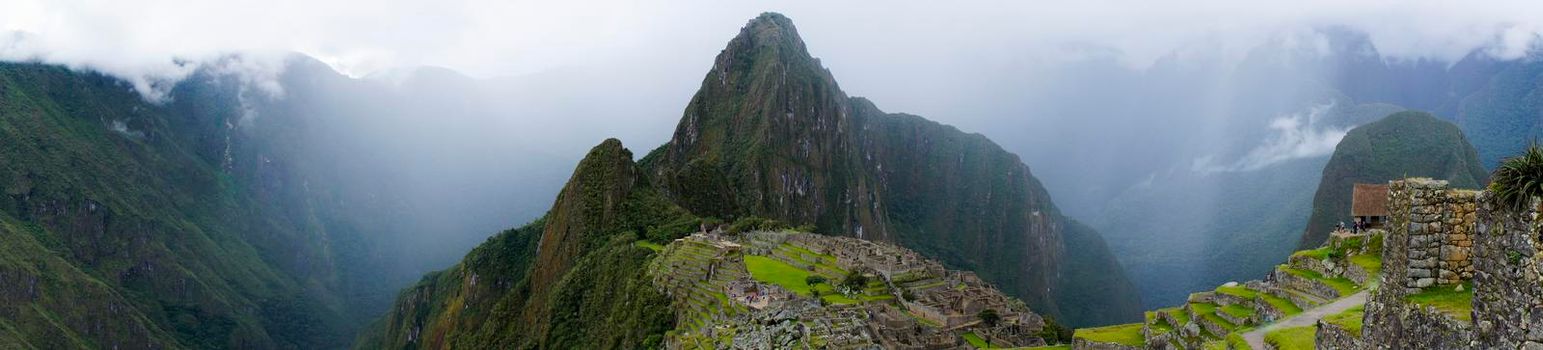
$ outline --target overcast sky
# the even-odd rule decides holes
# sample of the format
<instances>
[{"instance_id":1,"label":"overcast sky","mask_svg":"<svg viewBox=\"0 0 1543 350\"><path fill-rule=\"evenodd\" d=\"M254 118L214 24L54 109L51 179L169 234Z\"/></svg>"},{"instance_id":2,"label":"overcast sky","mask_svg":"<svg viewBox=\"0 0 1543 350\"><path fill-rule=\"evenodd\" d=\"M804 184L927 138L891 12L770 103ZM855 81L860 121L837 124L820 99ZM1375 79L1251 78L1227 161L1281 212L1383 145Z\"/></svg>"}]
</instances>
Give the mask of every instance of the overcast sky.
<instances>
[{"instance_id":1,"label":"overcast sky","mask_svg":"<svg viewBox=\"0 0 1543 350\"><path fill-rule=\"evenodd\" d=\"M870 2L660 1L335 1L295 0L237 1L157 1L0 0L0 30L13 33L0 38L0 59L32 59L90 67L131 78L174 79L187 71L172 60L198 61L231 52L266 53L298 51L318 58L352 77L420 65L445 66L476 77L515 76L559 68L640 63L676 65L657 69L699 71L744 21L763 11L779 11L793 18L816 55L823 57L845 84L882 91L889 77L920 77L961 64L1019 64L1027 61L1075 59L1086 55L1111 55L1138 69L1169 53L1235 54L1270 36L1322 26L1347 26L1368 32L1381 50L1392 55L1454 58L1479 45L1501 41L1516 49L1531 40L1543 22L1543 9L1534 1L1497 1L1478 6L1449 1L1286 1L1266 3L1229 1L1121 2L1081 1L1055 2L973 2L895 1Z\"/></svg>"}]
</instances>

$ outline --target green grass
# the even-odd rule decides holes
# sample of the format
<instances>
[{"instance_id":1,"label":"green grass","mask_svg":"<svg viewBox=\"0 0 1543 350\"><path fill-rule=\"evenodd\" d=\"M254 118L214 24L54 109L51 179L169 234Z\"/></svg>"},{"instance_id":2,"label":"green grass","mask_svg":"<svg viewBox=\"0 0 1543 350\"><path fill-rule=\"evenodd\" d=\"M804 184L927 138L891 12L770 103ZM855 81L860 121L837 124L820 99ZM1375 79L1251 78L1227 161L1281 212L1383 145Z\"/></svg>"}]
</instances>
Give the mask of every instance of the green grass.
<instances>
[{"instance_id":1,"label":"green grass","mask_svg":"<svg viewBox=\"0 0 1543 350\"><path fill-rule=\"evenodd\" d=\"M1135 346L1143 346L1145 341L1140 332L1142 324L1136 323L1093 328L1077 329L1074 334L1074 338L1079 338L1095 342L1112 343Z\"/></svg>"},{"instance_id":2,"label":"green grass","mask_svg":"<svg viewBox=\"0 0 1543 350\"><path fill-rule=\"evenodd\" d=\"M1216 308L1216 304L1210 303L1190 303L1190 307L1194 312L1194 314L1201 315L1210 314L1215 312Z\"/></svg>"},{"instance_id":3,"label":"green grass","mask_svg":"<svg viewBox=\"0 0 1543 350\"><path fill-rule=\"evenodd\" d=\"M1442 312L1461 320L1472 322L1473 286L1469 283L1464 283L1462 292L1455 291L1455 285L1440 285L1427 288L1419 293L1407 296L1405 300L1418 305L1431 306Z\"/></svg>"},{"instance_id":4,"label":"green grass","mask_svg":"<svg viewBox=\"0 0 1543 350\"><path fill-rule=\"evenodd\" d=\"M1237 328L1237 325L1230 322L1225 319L1214 313L1209 313L1207 314L1203 314L1202 317L1207 320L1220 326L1229 332Z\"/></svg>"},{"instance_id":5,"label":"green grass","mask_svg":"<svg viewBox=\"0 0 1543 350\"><path fill-rule=\"evenodd\" d=\"M1170 315L1170 316L1176 324L1175 326L1181 326L1189 323L1190 319L1188 314L1180 307L1172 307L1170 308L1157 310L1157 312L1166 313Z\"/></svg>"},{"instance_id":6,"label":"green grass","mask_svg":"<svg viewBox=\"0 0 1543 350\"><path fill-rule=\"evenodd\" d=\"M1175 327L1169 324L1165 321L1160 319L1156 319L1148 323L1150 327L1154 333L1165 333L1173 331Z\"/></svg>"},{"instance_id":7,"label":"green grass","mask_svg":"<svg viewBox=\"0 0 1543 350\"><path fill-rule=\"evenodd\" d=\"M1247 343L1245 339L1241 336L1240 332L1235 332L1228 335L1225 340L1226 345L1235 350L1252 350L1251 346Z\"/></svg>"},{"instance_id":8,"label":"green grass","mask_svg":"<svg viewBox=\"0 0 1543 350\"><path fill-rule=\"evenodd\" d=\"M640 240L635 242L635 245L640 247L647 248L655 252L660 252L664 250L664 246L660 244L645 240Z\"/></svg>"},{"instance_id":9,"label":"green grass","mask_svg":"<svg viewBox=\"0 0 1543 350\"><path fill-rule=\"evenodd\" d=\"M966 332L963 336L966 341L972 346L978 349L983 349L990 348L990 344L978 335L972 332Z\"/></svg>"},{"instance_id":10,"label":"green grass","mask_svg":"<svg viewBox=\"0 0 1543 350\"><path fill-rule=\"evenodd\" d=\"M753 279L783 287L801 296L808 297L815 291L819 292L821 298L830 304L843 305L871 301L892 300L893 296L888 293L881 281L871 281L862 294L850 297L838 293L830 283L821 283L811 287L806 282L807 277L819 274L808 271L771 257L752 255L745 255L745 261L746 267ZM835 277L825 276L828 280L835 281Z\"/></svg>"},{"instance_id":11,"label":"green grass","mask_svg":"<svg viewBox=\"0 0 1543 350\"><path fill-rule=\"evenodd\" d=\"M1251 290L1243 286L1239 285L1230 287L1226 286L1218 287L1215 291L1218 293L1239 297L1246 300L1252 299L1259 294L1257 291Z\"/></svg>"},{"instance_id":12,"label":"green grass","mask_svg":"<svg viewBox=\"0 0 1543 350\"><path fill-rule=\"evenodd\" d=\"M1358 337L1361 335L1361 331L1363 327L1364 305L1351 308L1339 313L1325 317L1323 321L1337 325L1343 328L1352 335Z\"/></svg>"},{"instance_id":13,"label":"green grass","mask_svg":"<svg viewBox=\"0 0 1543 350\"><path fill-rule=\"evenodd\" d=\"M1370 276L1375 277L1380 273L1382 263L1380 254L1362 254L1349 257L1350 262L1360 267L1368 272Z\"/></svg>"},{"instance_id":14,"label":"green grass","mask_svg":"<svg viewBox=\"0 0 1543 350\"><path fill-rule=\"evenodd\" d=\"M1273 345L1280 350L1310 350L1315 348L1315 326L1299 327L1282 329L1270 332L1265 337L1266 343Z\"/></svg>"},{"instance_id":15,"label":"green grass","mask_svg":"<svg viewBox=\"0 0 1543 350\"><path fill-rule=\"evenodd\" d=\"M1238 318L1248 318L1254 315L1254 311L1250 308L1237 304L1221 307L1221 311Z\"/></svg>"},{"instance_id":16,"label":"green grass","mask_svg":"<svg viewBox=\"0 0 1543 350\"><path fill-rule=\"evenodd\" d=\"M1272 306L1277 310L1281 310L1284 316L1291 316L1302 312L1302 309L1288 299L1268 294L1259 294L1260 299Z\"/></svg>"},{"instance_id":17,"label":"green grass","mask_svg":"<svg viewBox=\"0 0 1543 350\"><path fill-rule=\"evenodd\" d=\"M1066 344L1062 344L1060 345L1051 345L1035 347L1029 347L1014 349L1017 350L1070 350L1072 345Z\"/></svg>"},{"instance_id":18,"label":"green grass","mask_svg":"<svg viewBox=\"0 0 1543 350\"><path fill-rule=\"evenodd\" d=\"M1347 296L1354 293L1360 287L1350 280L1340 277L1328 278L1314 271L1297 269L1282 265L1281 268L1288 273L1301 277L1316 280L1322 282L1338 291L1341 296Z\"/></svg>"},{"instance_id":19,"label":"green grass","mask_svg":"<svg viewBox=\"0 0 1543 350\"><path fill-rule=\"evenodd\" d=\"M813 274L807 271L770 257L751 255L745 255L744 260L748 271L755 280L780 286L802 296L811 296L811 288L806 282L806 278ZM823 288L829 289L828 284L818 284Z\"/></svg>"},{"instance_id":20,"label":"green grass","mask_svg":"<svg viewBox=\"0 0 1543 350\"><path fill-rule=\"evenodd\" d=\"M1292 254L1293 257L1303 256L1310 257L1314 259L1323 259L1331 257L1336 252L1330 247L1325 246L1315 249L1298 251Z\"/></svg>"}]
</instances>

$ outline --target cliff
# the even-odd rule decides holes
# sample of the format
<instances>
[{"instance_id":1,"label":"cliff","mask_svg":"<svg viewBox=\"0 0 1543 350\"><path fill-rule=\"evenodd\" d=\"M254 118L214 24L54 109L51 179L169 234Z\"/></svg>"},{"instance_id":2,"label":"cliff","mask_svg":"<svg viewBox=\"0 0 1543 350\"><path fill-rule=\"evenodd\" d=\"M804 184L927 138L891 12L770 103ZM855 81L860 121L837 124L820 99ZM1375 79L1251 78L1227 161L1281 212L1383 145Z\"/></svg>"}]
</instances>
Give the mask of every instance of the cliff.
<instances>
[{"instance_id":1,"label":"cliff","mask_svg":"<svg viewBox=\"0 0 1543 350\"><path fill-rule=\"evenodd\" d=\"M979 134L970 134L917 116L884 112L867 99L847 96L817 59L811 57L790 20L768 12L749 22L718 56L686 110L670 142L653 151L641 162L670 198L698 215L725 218L764 216L792 223L814 225L817 231L901 244L959 269L972 270L1038 309L1078 325L1133 320L1139 304L1134 290L1096 232L1081 226L1074 241L1066 238L1070 220L1060 214L1045 190L1020 159ZM1108 283L1080 284L1066 281L1096 270Z\"/></svg>"}]
</instances>

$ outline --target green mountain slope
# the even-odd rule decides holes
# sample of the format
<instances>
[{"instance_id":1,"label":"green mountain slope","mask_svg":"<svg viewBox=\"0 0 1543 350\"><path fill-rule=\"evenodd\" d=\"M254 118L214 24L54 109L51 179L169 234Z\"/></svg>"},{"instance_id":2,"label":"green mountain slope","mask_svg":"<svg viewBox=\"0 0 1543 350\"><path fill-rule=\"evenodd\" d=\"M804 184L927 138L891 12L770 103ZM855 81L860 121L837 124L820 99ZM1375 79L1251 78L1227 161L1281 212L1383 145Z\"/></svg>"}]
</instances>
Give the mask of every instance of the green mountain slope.
<instances>
[{"instance_id":1,"label":"green mountain slope","mask_svg":"<svg viewBox=\"0 0 1543 350\"><path fill-rule=\"evenodd\" d=\"M1060 214L1043 187L1019 158L979 134L971 134L912 115L885 113L867 99L848 97L818 60L810 56L790 20L778 14L764 14L748 23L720 54L685 111L672 140L640 161L675 201L698 215L729 218L753 215L816 226L818 231L898 243L956 267L974 271L1035 308L1075 324L1094 324L1136 319L1139 304L1134 290L1111 259L1097 234L1085 229L1073 248L1065 237L1070 220ZM1065 284L1071 266L1110 273L1111 283L1097 285ZM1063 312L1062 300L1087 302L1066 307L1087 313Z\"/></svg>"},{"instance_id":2,"label":"green mountain slope","mask_svg":"<svg viewBox=\"0 0 1543 350\"><path fill-rule=\"evenodd\" d=\"M1324 168L1322 178L1313 200L1312 213L1299 245L1305 249L1321 245L1337 222L1350 222L1351 189L1355 183L1383 183L1395 179L1409 177L1426 177L1448 180L1453 188L1478 188L1487 182L1488 174L1481 165L1475 149L1456 125L1437 119L1428 113L1411 111L1392 114L1378 121L1352 129L1338 144L1333 155Z\"/></svg>"},{"instance_id":3,"label":"green mountain slope","mask_svg":"<svg viewBox=\"0 0 1543 350\"><path fill-rule=\"evenodd\" d=\"M322 348L345 346L351 328L345 304L337 298L337 271L326 233L309 207L293 204L284 159L256 157L260 143L248 143L229 126L238 115L193 115L193 110L232 110L192 98L164 105L148 104L119 79L36 64L2 64L0 70L0 180L6 199L0 206L0 301L0 341L13 348Z\"/></svg>"},{"instance_id":4,"label":"green mountain slope","mask_svg":"<svg viewBox=\"0 0 1543 350\"><path fill-rule=\"evenodd\" d=\"M696 228L697 220L667 201L637 172L631 153L613 138L593 148L580 163L545 218L520 228L500 233L466 255L460 264L427 277L402 293L394 310L359 341L359 348L588 348L595 349L626 348L660 344L665 332L674 328L674 315L668 298L648 279L645 268L654 251L634 244L643 235L654 235L654 241L666 242Z\"/></svg>"}]
</instances>

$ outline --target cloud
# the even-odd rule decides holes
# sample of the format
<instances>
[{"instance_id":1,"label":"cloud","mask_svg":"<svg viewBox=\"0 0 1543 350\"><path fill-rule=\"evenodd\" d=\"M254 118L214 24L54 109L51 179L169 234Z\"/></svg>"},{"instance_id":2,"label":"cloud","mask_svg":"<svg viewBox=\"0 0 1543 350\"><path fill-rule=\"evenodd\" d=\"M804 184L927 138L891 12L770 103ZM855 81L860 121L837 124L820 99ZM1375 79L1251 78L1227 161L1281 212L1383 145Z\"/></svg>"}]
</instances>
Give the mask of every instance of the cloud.
<instances>
[{"instance_id":1,"label":"cloud","mask_svg":"<svg viewBox=\"0 0 1543 350\"><path fill-rule=\"evenodd\" d=\"M357 77L384 70L425 65L448 67L478 77L522 75L566 67L633 64L648 70L642 63L666 62L664 69L698 71L745 20L762 11L782 11L796 20L813 48L835 66L860 72L913 70L965 63L1061 60L1104 51L1131 67L1145 67L1162 58L1193 52L1238 55L1279 33L1325 26L1342 26L1365 32L1383 53L1395 57L1425 57L1453 60L1481 46L1499 57L1514 58L1528 51L1543 28L1543 5L1533 1L1494 1L1481 5L1442 1L1289 1L1267 2L1203 1L1146 2L1098 1L1068 3L983 1L940 5L930 1L866 2L791 1L770 5L762 2L690 0L662 3L619 1L550 2L475 0L419 1L336 1L280 0L263 1L109 0L0 0L0 32L24 34L0 35L0 60L39 60L123 77L149 96L189 74L196 66L242 52L301 52L324 61L341 72Z\"/></svg>"},{"instance_id":2,"label":"cloud","mask_svg":"<svg viewBox=\"0 0 1543 350\"><path fill-rule=\"evenodd\" d=\"M1290 160L1325 156L1333 153L1339 142L1347 133L1349 129L1322 125L1321 120L1334 107L1333 103L1312 106L1307 112L1276 117L1270 121L1268 127L1273 133L1269 138L1236 161L1229 164L1213 164L1215 156L1205 156L1195 159L1192 163L1192 170L1202 173L1255 171Z\"/></svg>"}]
</instances>

